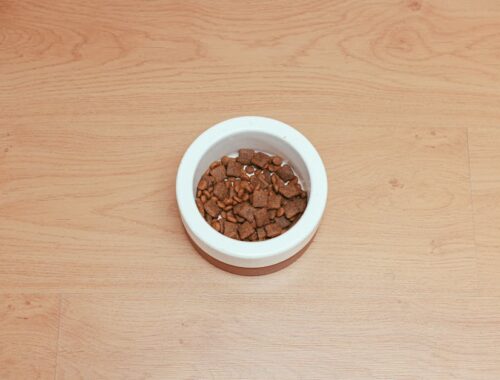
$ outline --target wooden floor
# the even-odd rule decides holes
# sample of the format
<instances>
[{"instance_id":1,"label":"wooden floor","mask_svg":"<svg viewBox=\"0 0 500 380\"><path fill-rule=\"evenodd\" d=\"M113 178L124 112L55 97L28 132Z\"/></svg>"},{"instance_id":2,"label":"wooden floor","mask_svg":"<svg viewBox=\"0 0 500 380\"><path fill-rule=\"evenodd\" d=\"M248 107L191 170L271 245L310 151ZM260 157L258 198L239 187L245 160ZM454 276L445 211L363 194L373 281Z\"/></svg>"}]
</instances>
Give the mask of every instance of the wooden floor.
<instances>
[{"instance_id":1,"label":"wooden floor","mask_svg":"<svg viewBox=\"0 0 500 380\"><path fill-rule=\"evenodd\" d=\"M0 0L0 379L500 379L500 2L496 0L262 1ZM214 268L197 255L182 231L173 191L177 166L184 150L199 133L216 122L239 115L263 115L280 119L300 129L315 145L325 161L330 183L329 203L319 234L307 253L291 267L272 275L255 278L237 277Z\"/></svg>"}]
</instances>

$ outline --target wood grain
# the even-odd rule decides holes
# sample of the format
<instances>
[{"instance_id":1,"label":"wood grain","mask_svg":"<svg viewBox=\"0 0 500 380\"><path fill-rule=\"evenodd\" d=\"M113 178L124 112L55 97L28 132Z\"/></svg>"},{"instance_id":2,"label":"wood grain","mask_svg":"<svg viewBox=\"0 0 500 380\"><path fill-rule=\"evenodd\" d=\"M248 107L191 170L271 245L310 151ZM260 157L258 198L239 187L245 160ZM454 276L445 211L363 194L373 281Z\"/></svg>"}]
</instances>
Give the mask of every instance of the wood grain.
<instances>
[{"instance_id":1,"label":"wood grain","mask_svg":"<svg viewBox=\"0 0 500 380\"><path fill-rule=\"evenodd\" d=\"M0 295L0 378L6 378L204 378L500 379L500 204L500 2L493 0L476 0L284 1L150 1L0 0ZM214 269L196 254L182 231L173 192L177 163L192 140L207 127L228 117L251 114L275 117L295 126L313 142L326 163L330 186L329 203L320 231L307 253L286 270L251 280ZM59 329L59 299L63 300Z\"/></svg>"},{"instance_id":2,"label":"wood grain","mask_svg":"<svg viewBox=\"0 0 500 380\"><path fill-rule=\"evenodd\" d=\"M56 361L59 327L60 296L31 295L25 294L23 295L0 295L0 379L54 379L56 372Z\"/></svg>"},{"instance_id":3,"label":"wood grain","mask_svg":"<svg viewBox=\"0 0 500 380\"><path fill-rule=\"evenodd\" d=\"M472 179L473 205L475 210L476 240L478 254L482 294L500 296L500 283L499 279L500 269L500 152L499 148L500 134L500 129L484 128L479 128L470 131L469 133Z\"/></svg>"},{"instance_id":4,"label":"wood grain","mask_svg":"<svg viewBox=\"0 0 500 380\"><path fill-rule=\"evenodd\" d=\"M378 379L404 379L427 378L452 379L493 379L499 376L498 357L500 311L495 298L454 298L450 296L443 299L387 297L383 298L338 296L333 289L325 289L321 296L305 289L302 293L246 295L243 303L240 296L211 291L193 292L187 290L173 294L64 297L64 320L60 340L59 379L136 379L140 378L231 379L317 379L321 378Z\"/></svg>"}]
</instances>

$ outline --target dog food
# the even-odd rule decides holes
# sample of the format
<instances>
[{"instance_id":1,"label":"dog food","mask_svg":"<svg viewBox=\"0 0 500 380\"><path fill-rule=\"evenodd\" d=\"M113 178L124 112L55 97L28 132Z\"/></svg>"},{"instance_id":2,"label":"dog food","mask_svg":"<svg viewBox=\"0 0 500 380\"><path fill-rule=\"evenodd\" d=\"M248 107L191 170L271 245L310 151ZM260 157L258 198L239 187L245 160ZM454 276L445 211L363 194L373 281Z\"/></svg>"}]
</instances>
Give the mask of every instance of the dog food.
<instances>
[{"instance_id":1,"label":"dog food","mask_svg":"<svg viewBox=\"0 0 500 380\"><path fill-rule=\"evenodd\" d=\"M251 149L240 149L237 157L231 157L225 156L211 164L198 183L195 202L199 211L204 218L216 231L234 239L248 241L260 241L276 237L290 229L299 219L307 207L307 194L302 187L291 166L283 161L282 157L269 155L263 152L257 152Z\"/></svg>"}]
</instances>

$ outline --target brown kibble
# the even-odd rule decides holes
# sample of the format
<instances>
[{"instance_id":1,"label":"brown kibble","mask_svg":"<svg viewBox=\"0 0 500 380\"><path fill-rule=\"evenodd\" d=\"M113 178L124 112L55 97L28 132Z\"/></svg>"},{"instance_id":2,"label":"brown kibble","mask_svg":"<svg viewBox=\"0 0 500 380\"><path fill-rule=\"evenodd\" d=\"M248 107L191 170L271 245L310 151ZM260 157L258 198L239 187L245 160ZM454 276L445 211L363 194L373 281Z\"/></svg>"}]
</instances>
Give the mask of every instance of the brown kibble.
<instances>
[{"instance_id":1,"label":"brown kibble","mask_svg":"<svg viewBox=\"0 0 500 380\"><path fill-rule=\"evenodd\" d=\"M268 210L268 216L270 220L275 219L276 215L276 210L274 209L272 210Z\"/></svg>"},{"instance_id":2,"label":"brown kibble","mask_svg":"<svg viewBox=\"0 0 500 380\"><path fill-rule=\"evenodd\" d=\"M239 151L239 155L236 160L242 164L246 165L250 164L254 155L254 150L250 149L240 149Z\"/></svg>"},{"instance_id":3,"label":"brown kibble","mask_svg":"<svg viewBox=\"0 0 500 380\"><path fill-rule=\"evenodd\" d=\"M238 226L238 231L240 238L240 239L244 240L246 239L255 232L255 230L249 222L244 222Z\"/></svg>"},{"instance_id":4,"label":"brown kibble","mask_svg":"<svg viewBox=\"0 0 500 380\"><path fill-rule=\"evenodd\" d=\"M270 209L276 209L280 208L281 204L282 197L278 194L277 195L274 191L270 191L269 194L267 202L267 207Z\"/></svg>"},{"instance_id":5,"label":"brown kibble","mask_svg":"<svg viewBox=\"0 0 500 380\"><path fill-rule=\"evenodd\" d=\"M233 207L234 213L239 216L244 218L250 222L254 221L254 213L255 209L247 202L245 202L237 205Z\"/></svg>"},{"instance_id":6,"label":"brown kibble","mask_svg":"<svg viewBox=\"0 0 500 380\"><path fill-rule=\"evenodd\" d=\"M218 166L210 170L211 175L213 176L216 182L223 182L226 176L226 168L222 165L218 165Z\"/></svg>"},{"instance_id":7,"label":"brown kibble","mask_svg":"<svg viewBox=\"0 0 500 380\"><path fill-rule=\"evenodd\" d=\"M216 202L215 203L214 199L211 199L205 203L204 206L205 211L212 217L217 217L219 214L220 213L220 209Z\"/></svg>"},{"instance_id":8,"label":"brown kibble","mask_svg":"<svg viewBox=\"0 0 500 380\"><path fill-rule=\"evenodd\" d=\"M261 227L266 225L270 223L269 217L268 214L267 209L263 208L261 208L257 210L254 215L257 227Z\"/></svg>"},{"instance_id":9,"label":"brown kibble","mask_svg":"<svg viewBox=\"0 0 500 380\"><path fill-rule=\"evenodd\" d=\"M208 186L213 186L213 183L214 185L216 181L215 178L211 175L207 175L203 177L207 180Z\"/></svg>"},{"instance_id":10,"label":"brown kibble","mask_svg":"<svg viewBox=\"0 0 500 380\"><path fill-rule=\"evenodd\" d=\"M226 236L234 239L238 239L238 224L234 223L236 222L229 221L229 217L227 221L224 221L224 235L226 235Z\"/></svg>"},{"instance_id":11,"label":"brown kibble","mask_svg":"<svg viewBox=\"0 0 500 380\"><path fill-rule=\"evenodd\" d=\"M268 192L265 190L255 190L253 194L252 201L252 205L255 207L265 207L267 206L268 198Z\"/></svg>"},{"instance_id":12,"label":"brown kibble","mask_svg":"<svg viewBox=\"0 0 500 380\"><path fill-rule=\"evenodd\" d=\"M258 185L261 186L259 187L264 189L267 188L270 184L271 180L267 181L264 174L260 174L259 176L258 174L258 181L259 179Z\"/></svg>"},{"instance_id":13,"label":"brown kibble","mask_svg":"<svg viewBox=\"0 0 500 380\"><path fill-rule=\"evenodd\" d=\"M197 184L195 202L200 213L215 230L231 238L248 241L264 240L278 236L291 228L301 217L307 205L307 193L300 184L290 165L284 164L281 157L268 155L262 152L256 152L251 149L240 149L237 158L225 156L218 161L212 162Z\"/></svg>"},{"instance_id":14,"label":"brown kibble","mask_svg":"<svg viewBox=\"0 0 500 380\"><path fill-rule=\"evenodd\" d=\"M285 206L284 205L285 213L286 217L289 219L304 211L306 207L306 203L305 199L301 198L296 198L287 202Z\"/></svg>"},{"instance_id":15,"label":"brown kibble","mask_svg":"<svg viewBox=\"0 0 500 380\"><path fill-rule=\"evenodd\" d=\"M206 190L208 187L208 183L206 179L204 178L203 178L199 181L198 185L198 189L201 190Z\"/></svg>"},{"instance_id":16,"label":"brown kibble","mask_svg":"<svg viewBox=\"0 0 500 380\"><path fill-rule=\"evenodd\" d=\"M275 219L276 223L280 225L283 228L287 228L292 223L284 216L282 216Z\"/></svg>"},{"instance_id":17,"label":"brown kibble","mask_svg":"<svg viewBox=\"0 0 500 380\"><path fill-rule=\"evenodd\" d=\"M212 220L211 226L218 232L222 231L221 230L221 225L219 221L215 220L213 222Z\"/></svg>"},{"instance_id":18,"label":"brown kibble","mask_svg":"<svg viewBox=\"0 0 500 380\"><path fill-rule=\"evenodd\" d=\"M255 173L254 176L250 177L250 182L253 188L255 189L255 188L259 182L257 173Z\"/></svg>"},{"instance_id":19,"label":"brown kibble","mask_svg":"<svg viewBox=\"0 0 500 380\"><path fill-rule=\"evenodd\" d=\"M240 186L240 188L246 191L250 191L250 189L251 185L249 181L241 181Z\"/></svg>"},{"instance_id":20,"label":"brown kibble","mask_svg":"<svg viewBox=\"0 0 500 380\"><path fill-rule=\"evenodd\" d=\"M258 152L253 155L251 162L255 165L261 168L264 168L269 162L271 158L270 156L262 152Z\"/></svg>"},{"instance_id":21,"label":"brown kibble","mask_svg":"<svg viewBox=\"0 0 500 380\"><path fill-rule=\"evenodd\" d=\"M284 165L277 170L276 173L282 180L286 182L292 180L295 176L292 169L289 165Z\"/></svg>"},{"instance_id":22,"label":"brown kibble","mask_svg":"<svg viewBox=\"0 0 500 380\"><path fill-rule=\"evenodd\" d=\"M224 182L218 182L214 187L213 194L221 201L226 199L228 195L228 190Z\"/></svg>"},{"instance_id":23,"label":"brown kibble","mask_svg":"<svg viewBox=\"0 0 500 380\"><path fill-rule=\"evenodd\" d=\"M270 238L278 236L282 233L282 228L279 224L275 223L273 223L265 226L265 230L268 237Z\"/></svg>"},{"instance_id":24,"label":"brown kibble","mask_svg":"<svg viewBox=\"0 0 500 380\"><path fill-rule=\"evenodd\" d=\"M293 184L290 183L285 185L280 186L279 191L279 192L287 198L292 198L300 194L301 192L298 188L298 187Z\"/></svg>"},{"instance_id":25,"label":"brown kibble","mask_svg":"<svg viewBox=\"0 0 500 380\"><path fill-rule=\"evenodd\" d=\"M221 165L221 162L219 161L215 161L210 165L210 169L213 169Z\"/></svg>"},{"instance_id":26,"label":"brown kibble","mask_svg":"<svg viewBox=\"0 0 500 380\"><path fill-rule=\"evenodd\" d=\"M227 215L227 219L228 221L233 223L237 223L237 219L236 218L232 212L228 212Z\"/></svg>"},{"instance_id":27,"label":"brown kibble","mask_svg":"<svg viewBox=\"0 0 500 380\"><path fill-rule=\"evenodd\" d=\"M240 177L243 169L242 165L238 162L234 161L229 161L228 165L227 166L227 170L226 172L228 176L233 177Z\"/></svg>"},{"instance_id":28,"label":"brown kibble","mask_svg":"<svg viewBox=\"0 0 500 380\"><path fill-rule=\"evenodd\" d=\"M262 175L264 179L268 185L272 183L271 175L270 171L267 170L263 170Z\"/></svg>"}]
</instances>

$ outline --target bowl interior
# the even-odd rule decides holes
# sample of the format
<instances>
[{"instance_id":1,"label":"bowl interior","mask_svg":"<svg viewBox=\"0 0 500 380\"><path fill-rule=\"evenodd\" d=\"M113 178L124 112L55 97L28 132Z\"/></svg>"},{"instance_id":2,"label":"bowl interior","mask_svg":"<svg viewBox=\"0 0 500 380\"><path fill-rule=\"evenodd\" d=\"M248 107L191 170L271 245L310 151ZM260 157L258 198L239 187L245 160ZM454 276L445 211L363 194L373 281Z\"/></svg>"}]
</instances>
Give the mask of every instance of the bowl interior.
<instances>
[{"instance_id":1,"label":"bowl interior","mask_svg":"<svg viewBox=\"0 0 500 380\"><path fill-rule=\"evenodd\" d=\"M213 161L219 160L225 155L231 156L237 154L238 149L249 148L267 153L271 155L278 155L282 157L284 161L290 164L298 177L304 189L310 194L311 188L311 181L309 172L303 159L296 149L284 138L282 138L262 132L254 131L243 131L222 138L209 147L201 158L195 170L192 186L193 198L196 193L197 185L203 174L208 168Z\"/></svg>"}]
</instances>

